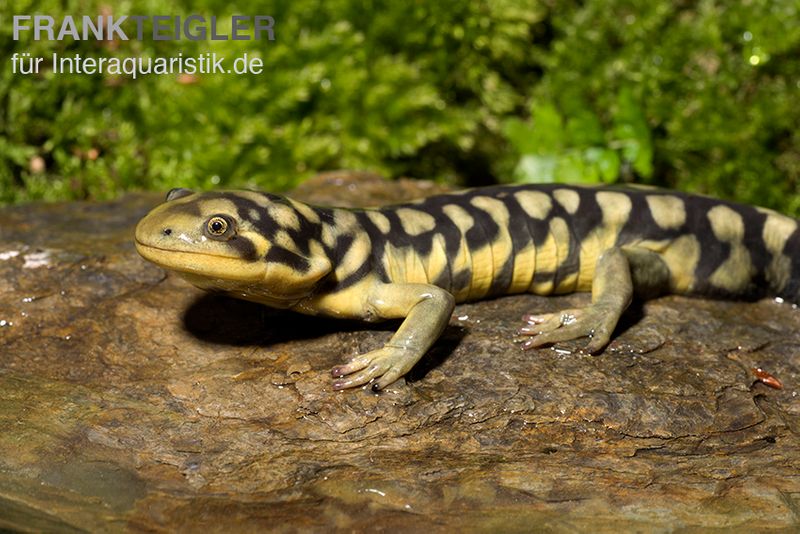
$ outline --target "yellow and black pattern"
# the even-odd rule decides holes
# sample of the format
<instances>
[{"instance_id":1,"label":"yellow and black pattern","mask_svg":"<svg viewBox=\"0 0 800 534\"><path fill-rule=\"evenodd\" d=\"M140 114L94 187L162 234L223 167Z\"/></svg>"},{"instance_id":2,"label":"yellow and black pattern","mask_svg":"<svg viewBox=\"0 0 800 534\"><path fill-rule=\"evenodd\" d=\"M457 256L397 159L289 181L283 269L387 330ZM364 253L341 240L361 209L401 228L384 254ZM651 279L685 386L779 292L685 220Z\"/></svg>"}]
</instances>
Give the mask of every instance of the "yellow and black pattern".
<instances>
[{"instance_id":1,"label":"yellow and black pattern","mask_svg":"<svg viewBox=\"0 0 800 534\"><path fill-rule=\"evenodd\" d=\"M408 371L441 334L456 302L514 293L550 294L592 291L592 306L543 316L531 315L519 333L528 337L523 349L588 335L590 352L602 349L634 293L647 297L669 292L723 297L755 298L769 294L797 302L800 295L800 234L796 220L764 209L674 192L646 189L596 188L554 185L494 186L441 195L406 204L364 210L313 207L275 194L248 192L214 192L197 194L187 190L171 190L165 203L154 210L136 227L137 248L146 259L178 272L199 287L305 313L372 320L406 318L397 333L383 349L361 356L333 370L336 388L351 387L375 380L374 388L382 388Z\"/></svg>"}]
</instances>

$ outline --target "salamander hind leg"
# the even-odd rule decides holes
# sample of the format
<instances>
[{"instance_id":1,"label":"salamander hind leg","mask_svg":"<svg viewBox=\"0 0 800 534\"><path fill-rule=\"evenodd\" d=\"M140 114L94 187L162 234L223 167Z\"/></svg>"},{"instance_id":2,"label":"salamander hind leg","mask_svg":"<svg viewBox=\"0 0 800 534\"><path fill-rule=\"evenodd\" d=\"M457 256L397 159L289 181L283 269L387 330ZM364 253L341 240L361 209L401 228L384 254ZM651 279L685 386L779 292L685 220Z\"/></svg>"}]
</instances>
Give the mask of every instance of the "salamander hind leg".
<instances>
[{"instance_id":1,"label":"salamander hind leg","mask_svg":"<svg viewBox=\"0 0 800 534\"><path fill-rule=\"evenodd\" d=\"M614 247L607 250L598 257L592 285L592 304L584 308L569 309L554 313L523 316L526 323L518 332L519 336L531 337L521 343L523 350L540 347L546 345L586 337L590 338L584 350L590 353L600 352L609 342L612 334L622 314L630 303L634 293L648 297L657 295L669 287L670 271L660 255L648 250L634 247L626 248Z\"/></svg>"},{"instance_id":2,"label":"salamander hind leg","mask_svg":"<svg viewBox=\"0 0 800 534\"><path fill-rule=\"evenodd\" d=\"M603 349L610 341L610 337L624 309L620 310L614 309L605 310L593 304L585 308L566 309L559 312L537 315L532 314L524 315L523 320L528 324L517 331L520 336L531 336L531 339L523 341L521 345L523 350L527 350L561 342L586 337L591 338L583 350L589 353L596 353Z\"/></svg>"},{"instance_id":3,"label":"salamander hind leg","mask_svg":"<svg viewBox=\"0 0 800 534\"><path fill-rule=\"evenodd\" d=\"M454 306L454 298L449 292L435 286L424 284L381 284L372 289L367 299L367 304L375 315L382 319L405 318L399 329L386 345L380 349L357 356L346 364L331 369L335 379L332 387L337 390L360 386L374 380L373 390L380 390L405 375L419 360L438 338L448 323Z\"/></svg>"}]
</instances>

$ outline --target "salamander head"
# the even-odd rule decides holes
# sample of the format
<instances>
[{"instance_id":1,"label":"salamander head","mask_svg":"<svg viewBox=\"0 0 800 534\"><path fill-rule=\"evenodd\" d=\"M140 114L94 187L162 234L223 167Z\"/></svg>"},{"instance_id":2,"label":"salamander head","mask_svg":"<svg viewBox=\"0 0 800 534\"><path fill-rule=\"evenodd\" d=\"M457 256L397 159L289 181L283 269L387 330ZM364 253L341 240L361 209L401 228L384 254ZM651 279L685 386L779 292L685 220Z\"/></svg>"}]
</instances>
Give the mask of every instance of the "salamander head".
<instances>
[{"instance_id":1,"label":"salamander head","mask_svg":"<svg viewBox=\"0 0 800 534\"><path fill-rule=\"evenodd\" d=\"M173 189L167 194L166 202L155 208L138 223L134 234L138 252L146 259L164 268L177 272L193 284L203 289L218 290L243 298L281 307L310 293L320 278L331 270L327 257L313 258L298 252L296 241L283 229L287 219L296 218L296 213L286 199L272 195L250 192L225 192L195 193L187 189ZM295 260L291 268L286 261L275 261L270 258Z\"/></svg>"}]
</instances>

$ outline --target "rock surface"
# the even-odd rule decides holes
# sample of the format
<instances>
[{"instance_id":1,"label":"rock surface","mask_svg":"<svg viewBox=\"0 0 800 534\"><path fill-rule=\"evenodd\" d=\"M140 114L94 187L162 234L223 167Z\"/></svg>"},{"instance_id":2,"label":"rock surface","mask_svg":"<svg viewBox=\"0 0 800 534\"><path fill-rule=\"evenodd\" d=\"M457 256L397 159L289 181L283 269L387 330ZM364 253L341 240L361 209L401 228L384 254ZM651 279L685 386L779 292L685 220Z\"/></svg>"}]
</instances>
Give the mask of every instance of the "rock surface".
<instances>
[{"instance_id":1,"label":"rock surface","mask_svg":"<svg viewBox=\"0 0 800 534\"><path fill-rule=\"evenodd\" d=\"M719 527L743 531L800 527L800 313L792 306L771 301L740 303L666 297L630 309L611 347L598 357L579 354L579 344L522 353L511 341L522 314L588 303L586 294L552 298L523 295L458 306L444 336L410 376L378 396L366 390L332 392L328 369L347 358L386 342L397 323L376 326L299 316L203 293L139 258L132 244L132 226L161 196L133 195L107 204L34 204L0 209L0 528L55 532L106 531L223 531L426 530L591 532L698 530ZM436 186L376 182L375 178L338 173L302 187L297 196L339 204L370 204L435 192ZM773 389L755 379L754 368L759 366L782 381L784 389Z\"/></svg>"}]
</instances>

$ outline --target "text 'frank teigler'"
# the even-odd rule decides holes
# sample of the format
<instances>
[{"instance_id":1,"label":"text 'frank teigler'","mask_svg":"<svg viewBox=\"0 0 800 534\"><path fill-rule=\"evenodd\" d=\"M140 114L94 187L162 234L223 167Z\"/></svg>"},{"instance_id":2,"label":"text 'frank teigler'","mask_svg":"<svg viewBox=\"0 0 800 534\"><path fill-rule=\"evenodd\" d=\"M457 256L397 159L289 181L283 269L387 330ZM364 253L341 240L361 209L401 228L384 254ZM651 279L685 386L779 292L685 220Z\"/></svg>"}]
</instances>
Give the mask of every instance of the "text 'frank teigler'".
<instances>
[{"instance_id":1,"label":"text 'frank teigler'","mask_svg":"<svg viewBox=\"0 0 800 534\"><path fill-rule=\"evenodd\" d=\"M150 39L155 41L182 40L198 41L205 40L274 40L274 18L266 15L234 15L227 19L218 20L217 16L212 16L207 19L200 15L193 14L188 16L134 15L119 16L105 15L72 17L68 15L58 20L49 15L13 15L13 40L30 36L37 41L41 40L60 41L65 39L82 40L127 40L131 39L142 40Z\"/></svg>"}]
</instances>

